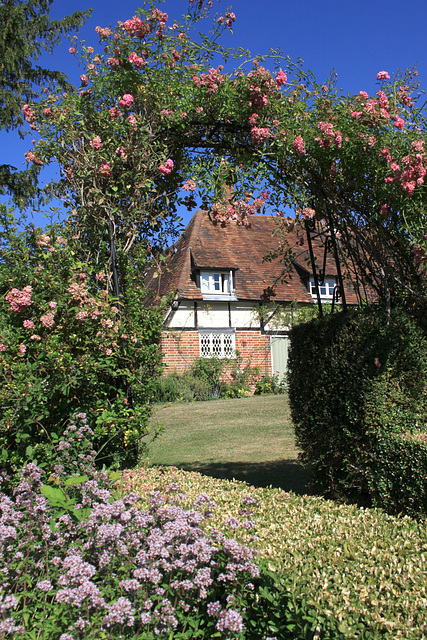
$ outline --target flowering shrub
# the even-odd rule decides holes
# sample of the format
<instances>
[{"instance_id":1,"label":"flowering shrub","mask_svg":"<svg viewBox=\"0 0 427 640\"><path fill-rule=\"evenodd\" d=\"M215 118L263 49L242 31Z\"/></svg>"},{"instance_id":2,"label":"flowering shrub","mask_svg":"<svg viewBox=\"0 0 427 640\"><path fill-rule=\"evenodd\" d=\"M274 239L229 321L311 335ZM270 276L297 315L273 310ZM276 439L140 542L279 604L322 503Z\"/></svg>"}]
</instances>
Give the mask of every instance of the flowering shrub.
<instances>
[{"instance_id":1,"label":"flowering shrub","mask_svg":"<svg viewBox=\"0 0 427 640\"><path fill-rule=\"evenodd\" d=\"M160 324L160 311L143 311L139 308L144 291L135 284L130 295L119 302L108 293L108 271L99 266L80 262L80 243L61 227L51 227L42 234L38 230L28 229L20 234L10 230L7 247L3 251L0 267L0 373L2 381L0 392L0 462L11 471L19 469L25 460L32 459L42 466L50 469L55 459L58 438L73 411L84 411L94 432L94 441L100 450L99 461L118 465L136 460L136 444L147 432L148 408L148 388L151 375L156 372L159 362L156 342ZM126 303L126 314L121 304Z\"/></svg>"},{"instance_id":2,"label":"flowering shrub","mask_svg":"<svg viewBox=\"0 0 427 640\"><path fill-rule=\"evenodd\" d=\"M0 591L0 633L1 637L31 638L36 630L40 638L66 640L98 637L147 638L243 638L245 607L252 600L259 571L254 561L255 554L248 546L240 544L216 530L207 533L205 525L210 520L216 504L205 493L197 497L190 509L181 508L180 502L183 498L176 483L169 484L164 495L155 490L151 492L146 509L138 508L140 498L133 492L114 500L110 480L105 472L97 473L93 465L95 452L89 451L93 434L87 425L85 414L80 414L68 427L58 449L58 463L45 485L43 471L32 463L25 465L12 497L0 492L0 570L4 577ZM65 475L73 463L69 448L80 450L73 475ZM241 502L246 516L251 512L251 498ZM235 518L229 523L231 531L239 521Z\"/></svg>"}]
</instances>

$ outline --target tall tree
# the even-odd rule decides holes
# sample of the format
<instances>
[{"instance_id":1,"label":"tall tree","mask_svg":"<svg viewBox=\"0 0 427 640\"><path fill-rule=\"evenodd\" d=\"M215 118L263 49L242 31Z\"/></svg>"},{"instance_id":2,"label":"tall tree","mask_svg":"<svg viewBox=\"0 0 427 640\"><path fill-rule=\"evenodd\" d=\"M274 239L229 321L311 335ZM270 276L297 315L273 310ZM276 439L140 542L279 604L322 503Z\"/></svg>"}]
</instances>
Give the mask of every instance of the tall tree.
<instances>
[{"instance_id":1,"label":"tall tree","mask_svg":"<svg viewBox=\"0 0 427 640\"><path fill-rule=\"evenodd\" d=\"M71 88L64 73L43 68L36 63L43 51L51 53L63 35L79 28L92 11L76 12L60 20L51 20L48 13L54 0L0 0L0 23L2 27L0 31L0 128L7 131L20 129L24 122L22 107L24 103L37 99L41 85L57 86L67 89ZM18 204L22 204L28 195L35 192L38 168L33 166L29 171L19 172L9 164L1 164L0 169L0 193L10 193Z\"/></svg>"}]
</instances>

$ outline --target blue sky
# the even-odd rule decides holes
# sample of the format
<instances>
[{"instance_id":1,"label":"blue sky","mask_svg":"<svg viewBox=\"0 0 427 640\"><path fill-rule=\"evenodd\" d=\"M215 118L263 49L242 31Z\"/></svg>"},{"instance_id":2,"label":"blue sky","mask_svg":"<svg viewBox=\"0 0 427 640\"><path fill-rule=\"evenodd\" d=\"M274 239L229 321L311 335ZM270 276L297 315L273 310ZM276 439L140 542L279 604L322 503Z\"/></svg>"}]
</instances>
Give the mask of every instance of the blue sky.
<instances>
[{"instance_id":1,"label":"blue sky","mask_svg":"<svg viewBox=\"0 0 427 640\"><path fill-rule=\"evenodd\" d=\"M293 59L302 58L306 69L310 69L320 81L325 80L333 68L338 74L338 86L346 93L356 93L362 89L371 94L377 90L376 75L378 71L385 70L392 74L398 70L417 65L421 87L427 90L427 39L425 33L427 21L427 0L408 0L404 2L393 0L294 0L236 0L232 2L214 0L213 13L222 13L231 6L236 16L232 35L227 35L223 42L225 46L249 48L254 54L267 53L270 48L279 48ZM96 26L112 26L133 16L141 5L137 0L72 0L54 0L51 11L51 18L60 18L76 10L93 9L92 16L77 35L88 43L96 46L97 38L94 30ZM0 163L9 163L23 168L23 155L31 146L31 135L21 142L16 134L0 133ZM82 72L68 52L69 44L66 38L51 57L44 56L41 64L64 71L76 85ZM159 7L169 14L169 22L180 17L187 5L186 0L167 0ZM43 224L41 213L35 213L35 219L38 224ZM185 212L185 223L189 217Z\"/></svg>"}]
</instances>

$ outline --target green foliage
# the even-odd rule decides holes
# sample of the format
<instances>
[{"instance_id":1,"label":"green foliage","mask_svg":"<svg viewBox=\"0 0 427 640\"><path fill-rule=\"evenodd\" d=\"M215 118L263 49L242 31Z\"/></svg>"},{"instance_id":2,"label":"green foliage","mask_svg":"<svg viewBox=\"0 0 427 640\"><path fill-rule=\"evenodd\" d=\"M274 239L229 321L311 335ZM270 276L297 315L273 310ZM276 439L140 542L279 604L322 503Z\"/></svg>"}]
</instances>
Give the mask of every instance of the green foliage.
<instances>
[{"instance_id":1,"label":"green foliage","mask_svg":"<svg viewBox=\"0 0 427 640\"><path fill-rule=\"evenodd\" d=\"M336 314L292 328L288 379L291 408L297 439L303 451L302 459L312 465L314 479L321 490L332 496L369 502L395 513L427 514L426 490L425 417L427 413L427 338L417 321L399 308L393 308L388 325L386 312L380 307L372 306L346 314Z\"/></svg>"},{"instance_id":2,"label":"green foliage","mask_svg":"<svg viewBox=\"0 0 427 640\"><path fill-rule=\"evenodd\" d=\"M161 322L161 308L140 310L144 291L130 272L131 294L119 301L109 295L107 287L108 274L100 265L84 263L79 259L80 249L78 242L63 227L51 227L45 233L29 228L21 234L9 228L7 244L2 253L0 263L0 374L2 382L0 389L0 457L2 464L13 471L19 469L25 459L32 459L45 468L51 468L56 458L58 438L69 418L75 412L86 412L99 451L99 462L119 466L136 460L138 441L147 433L150 378L157 373L159 365L158 341Z\"/></svg>"},{"instance_id":3,"label":"green foliage","mask_svg":"<svg viewBox=\"0 0 427 640\"><path fill-rule=\"evenodd\" d=\"M221 383L221 378L228 363L230 362L229 359L223 359L214 357L206 358L198 357L190 369L193 376L207 383L211 389L212 395L217 396L219 395Z\"/></svg>"},{"instance_id":4,"label":"green foliage","mask_svg":"<svg viewBox=\"0 0 427 640\"><path fill-rule=\"evenodd\" d=\"M228 398L234 398L245 397L252 394L252 390L254 385L254 381L259 377L259 367L253 367L249 360L243 367L243 359L240 353L236 351L235 357L230 360L227 369L227 375L231 380L229 386L222 391L222 396Z\"/></svg>"},{"instance_id":5,"label":"green foliage","mask_svg":"<svg viewBox=\"0 0 427 640\"><path fill-rule=\"evenodd\" d=\"M0 69L0 127L8 130L22 125L24 121L22 111L23 104L39 96L34 87L43 84L57 83L64 89L71 89L64 74L33 65L44 50L52 54L54 46L60 43L61 36L79 28L90 14L91 10L75 12L71 15L60 20L51 20L48 13L54 0L2 0L0 7L0 22L2 26L0 38L0 58L2 62Z\"/></svg>"},{"instance_id":6,"label":"green foliage","mask_svg":"<svg viewBox=\"0 0 427 640\"><path fill-rule=\"evenodd\" d=\"M62 72L45 69L35 64L43 50L52 53L54 46L59 43L61 36L79 28L90 14L91 10L75 12L71 15L60 20L50 20L49 13L53 0L3 0L0 4L0 23L2 27L0 35L0 122L0 129L16 129L24 124L22 105L38 98L41 85L71 89L66 77ZM0 193L12 195L16 204L21 206L37 193L37 177L40 167L33 166L25 171L16 171L15 167L5 164L0 166Z\"/></svg>"},{"instance_id":7,"label":"green foliage","mask_svg":"<svg viewBox=\"0 0 427 640\"><path fill-rule=\"evenodd\" d=\"M279 381L277 374L272 376L263 376L257 383L254 393L254 395L274 395L281 394L286 392L286 387L285 380Z\"/></svg>"}]
</instances>

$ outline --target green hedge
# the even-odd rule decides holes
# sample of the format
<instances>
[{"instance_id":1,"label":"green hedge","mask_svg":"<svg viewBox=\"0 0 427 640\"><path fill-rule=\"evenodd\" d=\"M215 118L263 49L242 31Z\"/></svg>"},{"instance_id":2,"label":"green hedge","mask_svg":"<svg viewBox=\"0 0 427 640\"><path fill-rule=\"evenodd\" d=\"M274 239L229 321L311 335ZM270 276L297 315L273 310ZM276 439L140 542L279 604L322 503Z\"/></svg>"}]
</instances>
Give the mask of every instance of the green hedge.
<instances>
[{"instance_id":1,"label":"green hedge","mask_svg":"<svg viewBox=\"0 0 427 640\"><path fill-rule=\"evenodd\" d=\"M289 396L298 443L302 450L302 459L312 465L314 482L321 491L335 498L344 498L386 508L390 513L427 514L427 450L426 441L427 389L427 336L416 321L401 309L393 308L389 324L384 310L376 305L357 310L332 315L292 328L288 369Z\"/></svg>"}]
</instances>

